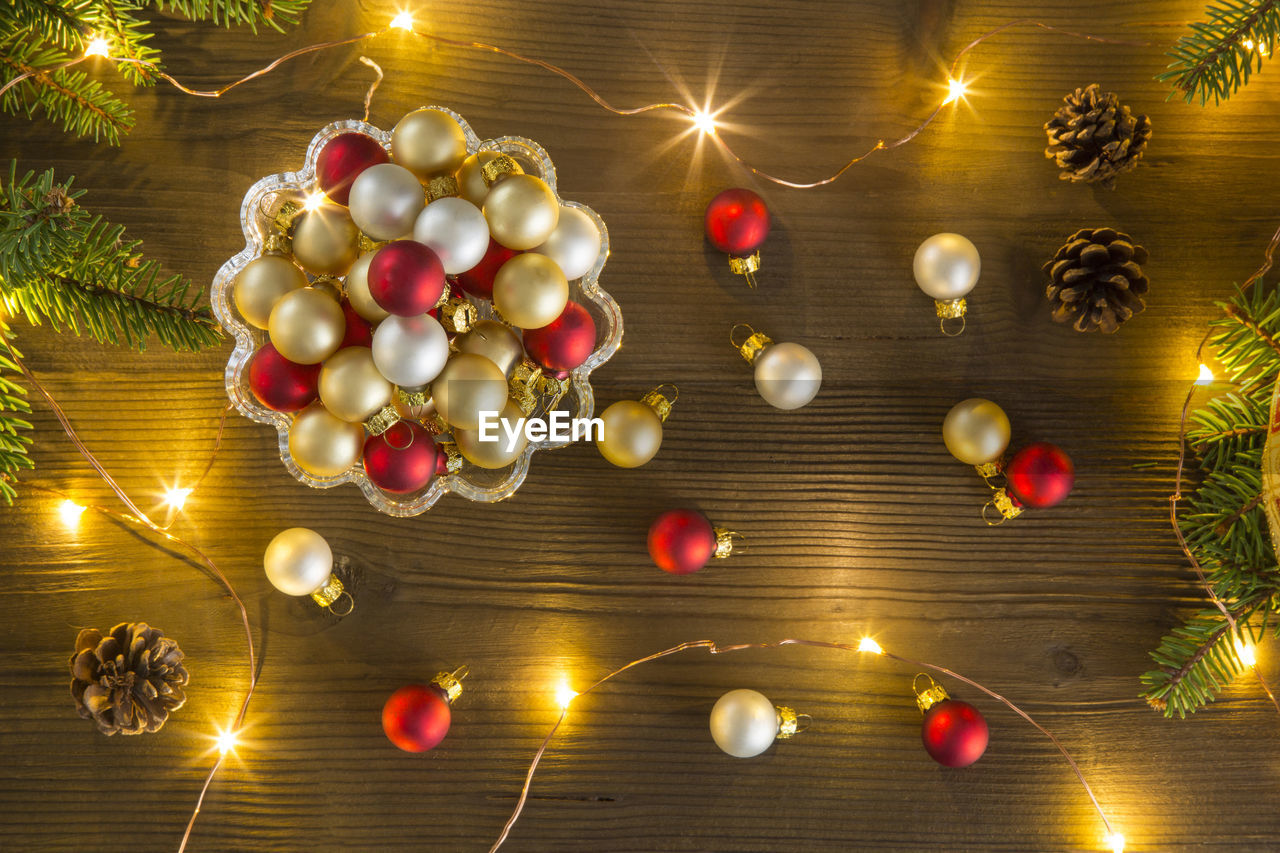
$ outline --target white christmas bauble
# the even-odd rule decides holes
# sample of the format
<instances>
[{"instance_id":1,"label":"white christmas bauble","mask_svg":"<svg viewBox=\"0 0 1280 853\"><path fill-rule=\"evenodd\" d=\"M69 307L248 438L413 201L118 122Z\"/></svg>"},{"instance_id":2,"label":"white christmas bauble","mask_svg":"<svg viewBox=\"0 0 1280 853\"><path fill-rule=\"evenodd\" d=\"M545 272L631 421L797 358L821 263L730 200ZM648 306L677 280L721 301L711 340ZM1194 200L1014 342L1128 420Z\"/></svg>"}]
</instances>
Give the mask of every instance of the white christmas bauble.
<instances>
[{"instance_id":1,"label":"white christmas bauble","mask_svg":"<svg viewBox=\"0 0 1280 853\"><path fill-rule=\"evenodd\" d=\"M929 296L939 301L949 301L963 297L973 289L979 277L981 264L978 251L974 244L962 235L951 233L939 233L928 238L920 245L915 254L913 266L915 278L921 290Z\"/></svg>"},{"instance_id":2,"label":"white christmas bauble","mask_svg":"<svg viewBox=\"0 0 1280 853\"><path fill-rule=\"evenodd\" d=\"M796 343L779 343L768 346L754 361L754 375L756 387L762 398L775 407L784 410L792 410L805 406L815 397L821 387L822 371L819 361L809 349Z\"/></svg>"},{"instance_id":3,"label":"white christmas bauble","mask_svg":"<svg viewBox=\"0 0 1280 853\"><path fill-rule=\"evenodd\" d=\"M390 163L382 163L368 168L359 174L350 188L349 209L352 219L360 230L376 241L395 240L412 231L415 221L425 204L425 192L417 177L404 167Z\"/></svg>"},{"instance_id":4,"label":"white christmas bauble","mask_svg":"<svg viewBox=\"0 0 1280 853\"><path fill-rule=\"evenodd\" d=\"M380 373L390 382L404 388L413 388L429 383L441 372L449 357L449 340L438 320L426 314L410 317L390 316L379 325L373 334L372 353L374 363Z\"/></svg>"},{"instance_id":5,"label":"white christmas bauble","mask_svg":"<svg viewBox=\"0 0 1280 853\"><path fill-rule=\"evenodd\" d=\"M469 201L455 197L442 197L428 204L418 216L413 229L413 239L430 247L438 256L447 275L455 275L468 271L483 259L488 249L490 237L488 224L481 210Z\"/></svg>"},{"instance_id":6,"label":"white christmas bauble","mask_svg":"<svg viewBox=\"0 0 1280 853\"><path fill-rule=\"evenodd\" d=\"M567 279L572 280L582 277L594 266L601 249L601 235L594 221L579 208L561 205L557 226L544 243L532 251L548 256L560 266Z\"/></svg>"},{"instance_id":7,"label":"white christmas bauble","mask_svg":"<svg viewBox=\"0 0 1280 853\"><path fill-rule=\"evenodd\" d=\"M766 751L775 740L779 730L778 712L772 702L760 692L747 689L737 689L729 692L720 697L711 711L710 726L712 736L718 747L731 756L742 758L754 757Z\"/></svg>"},{"instance_id":8,"label":"white christmas bauble","mask_svg":"<svg viewBox=\"0 0 1280 853\"><path fill-rule=\"evenodd\" d=\"M319 534L307 528L296 527L285 530L276 535L267 547L264 556L264 569L271 584L283 593L293 596L304 596L315 592L325 586L332 572L333 556L327 541Z\"/></svg>"},{"instance_id":9,"label":"white christmas bauble","mask_svg":"<svg viewBox=\"0 0 1280 853\"><path fill-rule=\"evenodd\" d=\"M369 265L375 253L369 252L359 257L352 266L345 279L345 291L348 301L359 316L371 323L377 323L388 317L388 312L381 308L373 298L369 290L367 273Z\"/></svg>"}]
</instances>

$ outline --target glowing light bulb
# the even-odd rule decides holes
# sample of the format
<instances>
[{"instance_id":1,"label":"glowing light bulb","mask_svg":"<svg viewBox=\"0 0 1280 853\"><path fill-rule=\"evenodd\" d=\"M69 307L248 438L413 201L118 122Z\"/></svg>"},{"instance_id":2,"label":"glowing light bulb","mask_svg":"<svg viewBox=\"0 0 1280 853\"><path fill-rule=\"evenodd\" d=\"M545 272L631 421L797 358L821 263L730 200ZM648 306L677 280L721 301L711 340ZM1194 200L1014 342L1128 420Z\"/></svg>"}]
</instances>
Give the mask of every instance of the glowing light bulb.
<instances>
[{"instance_id":1,"label":"glowing light bulb","mask_svg":"<svg viewBox=\"0 0 1280 853\"><path fill-rule=\"evenodd\" d=\"M579 694L574 691L568 686L566 682L561 682L556 691L556 701L561 709L567 710L571 703Z\"/></svg>"},{"instance_id":2,"label":"glowing light bulb","mask_svg":"<svg viewBox=\"0 0 1280 853\"><path fill-rule=\"evenodd\" d=\"M110 44L105 38L98 36L92 38L85 47L85 56L88 57L94 56L109 57Z\"/></svg>"},{"instance_id":3,"label":"glowing light bulb","mask_svg":"<svg viewBox=\"0 0 1280 853\"><path fill-rule=\"evenodd\" d=\"M1107 837L1107 842L1111 853L1124 853L1125 847L1125 839L1123 835L1119 833L1113 833Z\"/></svg>"},{"instance_id":4,"label":"glowing light bulb","mask_svg":"<svg viewBox=\"0 0 1280 853\"><path fill-rule=\"evenodd\" d=\"M58 510L59 515L64 525L70 528L77 527L86 508L69 499L67 499L60 504Z\"/></svg>"},{"instance_id":5,"label":"glowing light bulb","mask_svg":"<svg viewBox=\"0 0 1280 853\"><path fill-rule=\"evenodd\" d=\"M389 26L394 29L400 29L412 32L414 24L412 14L408 11L400 11L392 19Z\"/></svg>"},{"instance_id":6,"label":"glowing light bulb","mask_svg":"<svg viewBox=\"0 0 1280 853\"><path fill-rule=\"evenodd\" d=\"M943 105L949 104L955 101L963 99L966 97L968 91L967 84L961 80L952 78L947 80L948 92L948 96L943 100Z\"/></svg>"},{"instance_id":7,"label":"glowing light bulb","mask_svg":"<svg viewBox=\"0 0 1280 853\"><path fill-rule=\"evenodd\" d=\"M165 492L163 502L175 512L182 511L186 500L194 490L190 488L168 487Z\"/></svg>"},{"instance_id":8,"label":"glowing light bulb","mask_svg":"<svg viewBox=\"0 0 1280 853\"><path fill-rule=\"evenodd\" d=\"M229 752L234 752L237 741L237 732L232 729L224 731L219 729L215 741L216 745L220 755L225 755Z\"/></svg>"},{"instance_id":9,"label":"glowing light bulb","mask_svg":"<svg viewBox=\"0 0 1280 853\"><path fill-rule=\"evenodd\" d=\"M326 202L326 194L322 191L313 191L306 196L303 202L303 207L304 211L314 211L321 207Z\"/></svg>"},{"instance_id":10,"label":"glowing light bulb","mask_svg":"<svg viewBox=\"0 0 1280 853\"><path fill-rule=\"evenodd\" d=\"M713 115L703 110L695 109L691 118L692 123L701 133L713 135L716 133L717 125Z\"/></svg>"},{"instance_id":11,"label":"glowing light bulb","mask_svg":"<svg viewBox=\"0 0 1280 853\"><path fill-rule=\"evenodd\" d=\"M858 648L859 652L868 652L879 655L884 653L882 647L873 639L869 637L864 637L860 642Z\"/></svg>"},{"instance_id":12,"label":"glowing light bulb","mask_svg":"<svg viewBox=\"0 0 1280 853\"><path fill-rule=\"evenodd\" d=\"M1235 650L1239 659L1244 666L1249 667L1255 666L1257 662L1256 647L1251 643L1237 638L1234 643Z\"/></svg>"},{"instance_id":13,"label":"glowing light bulb","mask_svg":"<svg viewBox=\"0 0 1280 853\"><path fill-rule=\"evenodd\" d=\"M1199 372L1198 377L1195 381L1195 385L1207 385L1213 382L1215 378L1213 373L1208 366L1202 363L1199 367Z\"/></svg>"}]
</instances>

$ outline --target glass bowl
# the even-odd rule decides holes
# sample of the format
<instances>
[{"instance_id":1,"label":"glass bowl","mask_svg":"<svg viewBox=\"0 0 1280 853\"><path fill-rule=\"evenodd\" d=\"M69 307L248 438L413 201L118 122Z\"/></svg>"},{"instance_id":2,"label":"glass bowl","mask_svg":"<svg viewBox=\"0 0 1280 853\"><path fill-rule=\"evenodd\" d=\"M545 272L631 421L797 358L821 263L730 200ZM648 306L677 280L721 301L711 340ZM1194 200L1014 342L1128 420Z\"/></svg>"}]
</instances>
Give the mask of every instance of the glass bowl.
<instances>
[{"instance_id":1,"label":"glass bowl","mask_svg":"<svg viewBox=\"0 0 1280 853\"><path fill-rule=\"evenodd\" d=\"M316 488L329 488L348 483L356 484L373 506L391 516L414 516L426 511L448 492L474 501L495 502L512 496L526 478L533 453L565 446L569 441L542 440L530 443L512 464L497 470L482 469L464 460L459 471L434 478L425 489L406 495L387 494L370 482L360 462L335 477L316 477L299 468L288 449L288 433L293 416L264 407L249 390L246 367L254 353L268 340L267 332L249 325L232 305L232 287L237 274L251 261L262 255L276 214L285 201L295 200L317 190L315 167L320 149L332 138L344 132L358 132L370 136L389 149L391 134L360 120L344 120L326 126L311 140L302 169L265 177L249 187L239 211L246 247L223 264L211 285L211 303L215 316L236 341L225 371L225 386L230 400L245 417L276 428L280 456L287 470L299 481ZM465 135L468 153L487 149L512 156L526 172L544 179L561 204L581 209L596 225L601 235L601 250L592 268L583 277L570 281L570 299L582 305L591 314L597 329L596 347L584 363L564 377L565 394L557 400L543 400L547 405L535 414L563 409L572 418L591 418L595 409L590 377L594 370L609 360L620 346L623 330L620 307L599 284L599 276L609 253L608 231L599 216L587 206L558 197L555 168L543 147L524 137L506 136L482 141L463 118L448 108L434 106L457 120ZM468 296L481 320L494 317L490 301Z\"/></svg>"}]
</instances>

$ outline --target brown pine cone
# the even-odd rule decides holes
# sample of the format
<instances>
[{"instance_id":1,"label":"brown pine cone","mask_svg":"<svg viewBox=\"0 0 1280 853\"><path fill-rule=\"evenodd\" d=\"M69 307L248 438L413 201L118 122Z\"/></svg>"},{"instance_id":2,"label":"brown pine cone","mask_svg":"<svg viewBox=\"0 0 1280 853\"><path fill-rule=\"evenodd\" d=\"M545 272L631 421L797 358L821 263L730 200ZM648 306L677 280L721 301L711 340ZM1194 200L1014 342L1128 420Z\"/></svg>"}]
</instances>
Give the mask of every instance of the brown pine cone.
<instances>
[{"instance_id":1,"label":"brown pine cone","mask_svg":"<svg viewBox=\"0 0 1280 853\"><path fill-rule=\"evenodd\" d=\"M1077 331L1100 331L1111 334L1126 320L1146 308L1142 296L1148 292L1149 282L1142 269L1149 256L1144 247L1134 245L1129 235L1111 228L1081 229L1075 233L1042 268L1052 279L1045 292L1054 307L1053 319L1059 323L1072 322Z\"/></svg>"},{"instance_id":2,"label":"brown pine cone","mask_svg":"<svg viewBox=\"0 0 1280 853\"><path fill-rule=\"evenodd\" d=\"M1148 116L1133 116L1128 107L1120 104L1118 94L1101 92L1097 83L1064 96L1064 104L1044 126L1048 139L1045 156L1054 160L1062 171L1059 177L1064 180L1090 182L1098 182L1107 187L1113 187L1116 177L1135 168L1142 156L1152 131Z\"/></svg>"},{"instance_id":3,"label":"brown pine cone","mask_svg":"<svg viewBox=\"0 0 1280 853\"><path fill-rule=\"evenodd\" d=\"M176 642L145 623L121 623L113 628L105 638L97 629L83 629L76 638L76 651L71 660L72 681L71 691L81 718L94 720L101 732L108 735L119 733L129 735L160 730L171 712L185 703L183 688L188 682L188 672L182 664L184 656Z\"/></svg>"}]
</instances>

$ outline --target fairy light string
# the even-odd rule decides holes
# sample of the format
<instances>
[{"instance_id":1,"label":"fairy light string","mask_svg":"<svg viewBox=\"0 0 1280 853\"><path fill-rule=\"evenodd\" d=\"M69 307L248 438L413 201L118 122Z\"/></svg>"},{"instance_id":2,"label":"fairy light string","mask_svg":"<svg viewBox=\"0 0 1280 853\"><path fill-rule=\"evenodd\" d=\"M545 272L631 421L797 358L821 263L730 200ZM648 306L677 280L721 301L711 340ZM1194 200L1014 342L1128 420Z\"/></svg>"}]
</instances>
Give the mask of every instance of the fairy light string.
<instances>
[{"instance_id":1,"label":"fairy light string","mask_svg":"<svg viewBox=\"0 0 1280 853\"><path fill-rule=\"evenodd\" d=\"M775 175L747 161L725 140L716 118L719 113L676 102L657 102L629 108L615 106L587 82L561 66L495 44L451 38L419 28L410 11L399 11L384 28L338 40L315 43L285 53L256 71L214 89L192 89L150 61L110 55L110 43L101 36L92 37L83 55L54 66L18 74L0 87L0 97L23 80L70 68L95 57L100 57L116 64L130 64L145 67L180 92L196 97L219 98L239 86L270 73L284 63L301 56L365 42L390 33L403 32L438 45L500 55L517 62L542 69L569 82L607 112L620 116L634 116L654 112L674 112L687 118L700 136L711 139L729 160L762 180L793 189L812 189L833 183L855 166L878 152L892 150L908 144L932 124L947 106L963 101L968 93L968 85L960 73L961 63L972 51L990 39L1014 28L1032 28L1045 32L1100 44L1146 47L1155 46L1152 42L1117 39L1069 30L1029 18L1011 20L980 35L961 48L950 64L944 87L947 93L922 122L900 137L888 141L880 139L862 153L854 156L828 176L808 181L793 180ZM365 100L365 114L367 118L373 91L381 79L381 69L361 56L361 61L374 67L379 76Z\"/></svg>"},{"instance_id":2,"label":"fairy light string","mask_svg":"<svg viewBox=\"0 0 1280 853\"><path fill-rule=\"evenodd\" d=\"M1078 764L1058 738L1008 698L974 680L941 665L914 659L887 651L871 637L864 637L857 645L808 639L786 638L777 641L723 645L711 640L689 641L626 663L576 693L564 685L557 689L557 702L561 709L559 715L533 755L522 788L512 812L489 851L495 853L502 847L525 808L536 771L557 732L567 717L572 703L577 697L588 694L613 679L640 665L694 649L706 649L711 656L746 650L770 650L788 646L795 646L857 652L883 657L916 669L928 670L964 683L1001 703L1031 725L1051 742L1071 768L1100 818L1106 833L1106 842L1112 853L1123 853L1125 837L1116 831Z\"/></svg>"}]
</instances>

